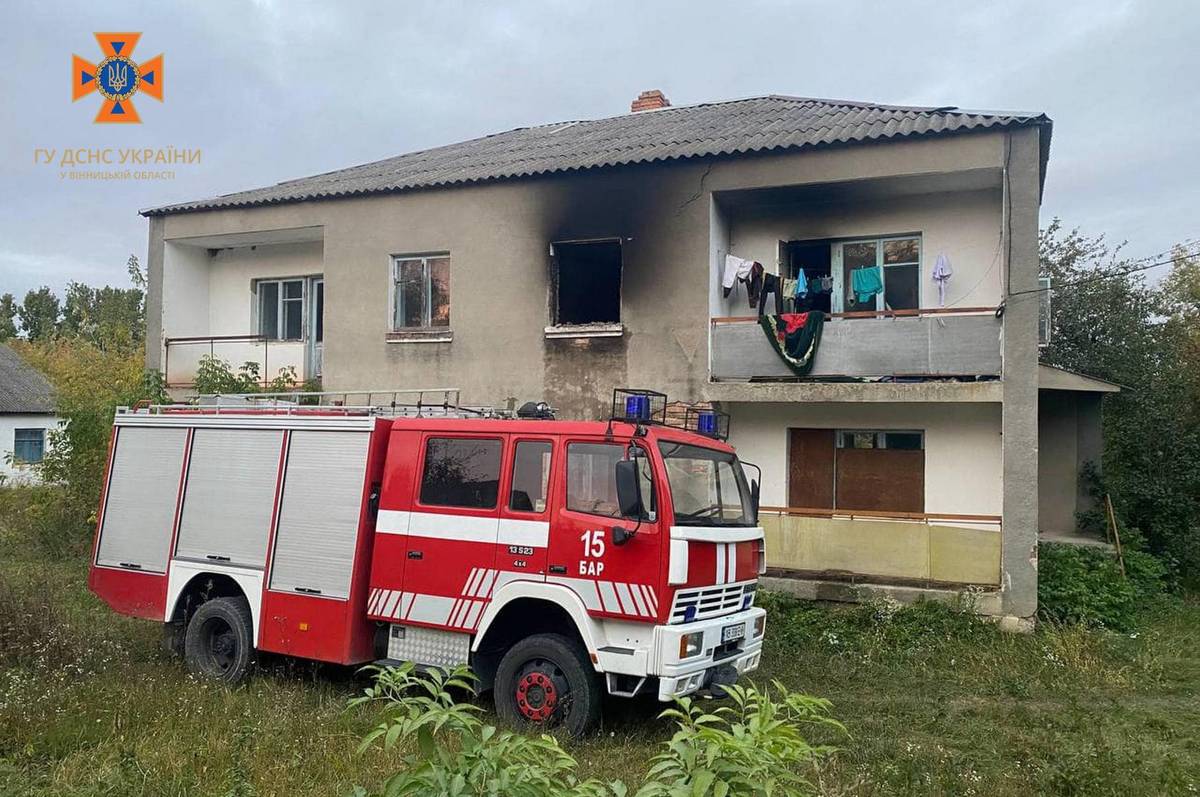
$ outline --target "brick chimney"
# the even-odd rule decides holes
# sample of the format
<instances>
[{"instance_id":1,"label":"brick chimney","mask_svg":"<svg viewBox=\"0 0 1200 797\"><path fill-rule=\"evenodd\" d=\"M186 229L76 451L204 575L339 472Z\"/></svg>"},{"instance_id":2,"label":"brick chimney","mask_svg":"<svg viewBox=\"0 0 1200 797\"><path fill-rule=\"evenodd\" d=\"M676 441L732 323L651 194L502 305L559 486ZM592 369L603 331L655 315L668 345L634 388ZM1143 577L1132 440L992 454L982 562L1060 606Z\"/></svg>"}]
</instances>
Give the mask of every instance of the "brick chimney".
<instances>
[{"instance_id":1,"label":"brick chimney","mask_svg":"<svg viewBox=\"0 0 1200 797\"><path fill-rule=\"evenodd\" d=\"M659 89L653 89L652 90L642 91L636 99L631 104L631 112L635 113L642 111L670 107L670 102Z\"/></svg>"}]
</instances>

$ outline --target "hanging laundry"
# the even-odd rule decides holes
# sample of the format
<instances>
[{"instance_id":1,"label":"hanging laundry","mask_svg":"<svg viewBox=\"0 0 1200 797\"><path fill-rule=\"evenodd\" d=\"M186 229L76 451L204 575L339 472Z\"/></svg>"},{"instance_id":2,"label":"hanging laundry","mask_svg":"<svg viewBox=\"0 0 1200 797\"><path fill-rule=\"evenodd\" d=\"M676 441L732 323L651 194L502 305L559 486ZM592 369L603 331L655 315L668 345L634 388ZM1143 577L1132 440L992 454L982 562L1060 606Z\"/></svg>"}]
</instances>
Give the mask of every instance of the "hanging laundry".
<instances>
[{"instance_id":1,"label":"hanging laundry","mask_svg":"<svg viewBox=\"0 0 1200 797\"><path fill-rule=\"evenodd\" d=\"M939 300L939 307L945 307L945 295L947 284L953 273L949 259L943 254L938 254L932 274L932 278L936 285L938 290Z\"/></svg>"},{"instance_id":2,"label":"hanging laundry","mask_svg":"<svg viewBox=\"0 0 1200 797\"><path fill-rule=\"evenodd\" d=\"M738 280L745 281L749 275L755 262L732 255L728 253L725 258L724 269L722 279L723 295L727 298Z\"/></svg>"},{"instance_id":3,"label":"hanging laundry","mask_svg":"<svg viewBox=\"0 0 1200 797\"><path fill-rule=\"evenodd\" d=\"M866 303L874 296L884 291L879 266L870 266L851 270L851 288L857 303Z\"/></svg>"},{"instance_id":4,"label":"hanging laundry","mask_svg":"<svg viewBox=\"0 0 1200 797\"><path fill-rule=\"evenodd\" d=\"M746 284L749 304L750 309L755 309L759 301L760 294L762 290L764 277L764 268L759 262L753 261L748 276L739 278Z\"/></svg>"},{"instance_id":5,"label":"hanging laundry","mask_svg":"<svg viewBox=\"0 0 1200 797\"><path fill-rule=\"evenodd\" d=\"M758 306L758 315L763 315L767 293L773 293L775 298L775 311L777 315L783 312L782 303L783 294L782 291L782 280L776 275L772 273L764 273L762 283L759 293Z\"/></svg>"},{"instance_id":6,"label":"hanging laundry","mask_svg":"<svg viewBox=\"0 0 1200 797\"><path fill-rule=\"evenodd\" d=\"M766 315L760 317L759 322L772 347L793 373L799 376L805 376L812 370L826 315L822 312L813 310L805 313Z\"/></svg>"},{"instance_id":7,"label":"hanging laundry","mask_svg":"<svg viewBox=\"0 0 1200 797\"><path fill-rule=\"evenodd\" d=\"M791 299L796 296L797 286L797 281L795 278L785 277L781 279L781 290L785 299Z\"/></svg>"},{"instance_id":8,"label":"hanging laundry","mask_svg":"<svg viewBox=\"0 0 1200 797\"><path fill-rule=\"evenodd\" d=\"M819 277L814 277L810 279L808 288L810 293L820 293L825 292L824 283L823 279Z\"/></svg>"},{"instance_id":9,"label":"hanging laundry","mask_svg":"<svg viewBox=\"0 0 1200 797\"><path fill-rule=\"evenodd\" d=\"M834 281L832 276L825 276L820 278L821 288L820 287L821 292L831 293L833 289Z\"/></svg>"},{"instance_id":10,"label":"hanging laundry","mask_svg":"<svg viewBox=\"0 0 1200 797\"><path fill-rule=\"evenodd\" d=\"M788 295L795 299L803 298L808 294L809 290L808 280L803 269L799 269L797 279L793 281L794 284L792 292ZM785 294L789 292L785 288Z\"/></svg>"}]
</instances>

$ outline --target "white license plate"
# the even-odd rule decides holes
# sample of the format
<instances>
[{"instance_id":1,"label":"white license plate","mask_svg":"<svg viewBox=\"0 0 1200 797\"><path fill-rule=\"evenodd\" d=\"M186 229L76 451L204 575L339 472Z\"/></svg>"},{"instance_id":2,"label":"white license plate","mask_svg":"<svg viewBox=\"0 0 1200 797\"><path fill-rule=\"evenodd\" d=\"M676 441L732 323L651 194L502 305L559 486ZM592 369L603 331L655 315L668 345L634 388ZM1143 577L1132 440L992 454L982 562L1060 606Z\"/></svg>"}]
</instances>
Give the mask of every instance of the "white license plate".
<instances>
[{"instance_id":1,"label":"white license plate","mask_svg":"<svg viewBox=\"0 0 1200 797\"><path fill-rule=\"evenodd\" d=\"M745 635L745 623L727 626L722 629L722 644L738 640L743 639Z\"/></svg>"}]
</instances>

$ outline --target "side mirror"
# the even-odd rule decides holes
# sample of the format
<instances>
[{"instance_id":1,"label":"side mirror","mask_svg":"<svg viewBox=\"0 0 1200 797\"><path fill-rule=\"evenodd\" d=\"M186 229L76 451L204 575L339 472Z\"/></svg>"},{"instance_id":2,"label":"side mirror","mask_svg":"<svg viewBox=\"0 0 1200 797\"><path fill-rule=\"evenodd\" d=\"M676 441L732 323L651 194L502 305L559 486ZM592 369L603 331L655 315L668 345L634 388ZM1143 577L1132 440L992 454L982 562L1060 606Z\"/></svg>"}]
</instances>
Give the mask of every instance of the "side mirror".
<instances>
[{"instance_id":1,"label":"side mirror","mask_svg":"<svg viewBox=\"0 0 1200 797\"><path fill-rule=\"evenodd\" d=\"M633 460L621 460L615 464L615 477L618 503L621 514L626 517L640 518L644 515L637 463Z\"/></svg>"},{"instance_id":2,"label":"side mirror","mask_svg":"<svg viewBox=\"0 0 1200 797\"><path fill-rule=\"evenodd\" d=\"M611 540L614 546L622 546L635 536L636 531L617 526L611 527Z\"/></svg>"},{"instance_id":3,"label":"side mirror","mask_svg":"<svg viewBox=\"0 0 1200 797\"><path fill-rule=\"evenodd\" d=\"M758 525L760 498L760 486L758 480L751 480L750 493L752 517L752 521L754 525Z\"/></svg>"}]
</instances>

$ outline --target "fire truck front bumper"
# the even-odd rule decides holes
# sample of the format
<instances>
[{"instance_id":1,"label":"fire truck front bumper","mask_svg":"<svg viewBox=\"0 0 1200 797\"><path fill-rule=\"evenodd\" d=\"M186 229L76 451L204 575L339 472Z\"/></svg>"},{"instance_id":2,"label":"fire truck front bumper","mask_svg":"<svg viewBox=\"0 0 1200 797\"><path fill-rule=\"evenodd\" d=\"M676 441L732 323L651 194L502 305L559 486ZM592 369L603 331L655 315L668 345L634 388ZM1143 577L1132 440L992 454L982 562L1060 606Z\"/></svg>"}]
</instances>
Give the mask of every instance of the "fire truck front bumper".
<instances>
[{"instance_id":1,"label":"fire truck front bumper","mask_svg":"<svg viewBox=\"0 0 1200 797\"><path fill-rule=\"evenodd\" d=\"M664 701L704 690L720 695L722 686L732 683L744 674L756 670L760 663L765 627L765 609L752 608L740 612L709 620L676 625L657 626L656 631L659 660L657 670L659 700Z\"/></svg>"}]
</instances>

